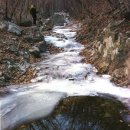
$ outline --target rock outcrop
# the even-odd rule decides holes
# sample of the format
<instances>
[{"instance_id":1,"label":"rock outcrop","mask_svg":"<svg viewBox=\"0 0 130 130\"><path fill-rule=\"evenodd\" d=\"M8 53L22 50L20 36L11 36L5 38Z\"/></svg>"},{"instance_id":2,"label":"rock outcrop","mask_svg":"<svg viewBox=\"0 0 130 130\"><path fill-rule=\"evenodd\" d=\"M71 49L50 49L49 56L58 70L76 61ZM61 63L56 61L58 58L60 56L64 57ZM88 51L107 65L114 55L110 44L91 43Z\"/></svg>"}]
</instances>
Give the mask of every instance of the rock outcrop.
<instances>
[{"instance_id":1,"label":"rock outcrop","mask_svg":"<svg viewBox=\"0 0 130 130\"><path fill-rule=\"evenodd\" d=\"M0 25L0 29L3 30L7 30L7 31L12 33L18 36L21 36L23 31L22 28L21 28L17 25L14 23L13 23L6 21L1 21Z\"/></svg>"},{"instance_id":2,"label":"rock outcrop","mask_svg":"<svg viewBox=\"0 0 130 130\"><path fill-rule=\"evenodd\" d=\"M125 17L124 8L121 4L121 6L118 6L122 9L120 11L117 7L112 13L111 11L107 14L102 12L102 15L94 16L91 20L91 22L87 19L83 21L83 23L81 27L82 28L79 32L77 38L81 43L85 45L85 49L84 50L81 54L86 57L86 62L89 62L95 65L98 70L98 73L106 73L112 76L112 81L113 81L119 85L123 85L127 86L130 79L130 75L129 62L129 58L128 54L130 49L130 34L129 30L130 24L128 20Z\"/></svg>"}]
</instances>

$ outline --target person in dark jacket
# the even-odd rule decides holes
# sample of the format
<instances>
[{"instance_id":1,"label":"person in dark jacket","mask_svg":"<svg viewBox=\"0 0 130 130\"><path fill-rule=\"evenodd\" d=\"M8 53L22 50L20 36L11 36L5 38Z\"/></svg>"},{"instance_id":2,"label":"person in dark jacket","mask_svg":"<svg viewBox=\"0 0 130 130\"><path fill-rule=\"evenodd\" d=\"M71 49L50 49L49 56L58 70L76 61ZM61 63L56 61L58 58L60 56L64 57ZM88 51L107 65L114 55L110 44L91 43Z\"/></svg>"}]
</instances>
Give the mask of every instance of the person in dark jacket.
<instances>
[{"instance_id":1,"label":"person in dark jacket","mask_svg":"<svg viewBox=\"0 0 130 130\"><path fill-rule=\"evenodd\" d=\"M33 24L36 25L37 17L37 13L38 13L35 6L33 5L31 5L30 12L31 15L33 20Z\"/></svg>"}]
</instances>

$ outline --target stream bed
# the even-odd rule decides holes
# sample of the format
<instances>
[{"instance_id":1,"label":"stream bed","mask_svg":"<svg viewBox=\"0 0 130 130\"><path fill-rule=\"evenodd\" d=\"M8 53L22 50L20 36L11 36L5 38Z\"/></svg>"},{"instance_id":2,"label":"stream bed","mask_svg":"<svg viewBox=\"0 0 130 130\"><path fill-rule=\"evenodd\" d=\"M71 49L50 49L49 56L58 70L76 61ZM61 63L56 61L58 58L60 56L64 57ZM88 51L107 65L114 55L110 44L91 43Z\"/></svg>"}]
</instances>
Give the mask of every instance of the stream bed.
<instances>
[{"instance_id":1,"label":"stream bed","mask_svg":"<svg viewBox=\"0 0 130 130\"><path fill-rule=\"evenodd\" d=\"M52 35L44 37L48 44L52 44L57 47L62 48L63 51L57 54L49 54L48 52L42 55L46 55L46 59L40 62L33 65L38 72L36 78L32 80L31 84L11 86L7 87L7 93L0 97L0 105L1 109L0 113L1 121L1 130L62 130L130 130L130 89L117 86L110 82L110 75L104 75L100 76L96 75L97 70L90 64L84 63L84 58L80 54L84 46L77 42L75 38L78 25L74 24L70 22L68 26L57 26L53 28Z\"/></svg>"}]
</instances>

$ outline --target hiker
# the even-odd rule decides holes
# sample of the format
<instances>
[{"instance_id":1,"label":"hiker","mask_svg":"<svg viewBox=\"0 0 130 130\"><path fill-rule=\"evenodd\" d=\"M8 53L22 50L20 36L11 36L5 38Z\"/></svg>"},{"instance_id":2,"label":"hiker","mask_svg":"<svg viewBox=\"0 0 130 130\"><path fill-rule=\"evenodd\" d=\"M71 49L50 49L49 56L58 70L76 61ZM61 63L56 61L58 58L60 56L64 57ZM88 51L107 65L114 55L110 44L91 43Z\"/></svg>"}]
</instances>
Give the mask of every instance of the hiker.
<instances>
[{"instance_id":1,"label":"hiker","mask_svg":"<svg viewBox=\"0 0 130 130\"><path fill-rule=\"evenodd\" d=\"M30 12L31 16L32 14L33 24L36 25L37 17L37 13L38 13L35 6L33 5L31 5Z\"/></svg>"}]
</instances>

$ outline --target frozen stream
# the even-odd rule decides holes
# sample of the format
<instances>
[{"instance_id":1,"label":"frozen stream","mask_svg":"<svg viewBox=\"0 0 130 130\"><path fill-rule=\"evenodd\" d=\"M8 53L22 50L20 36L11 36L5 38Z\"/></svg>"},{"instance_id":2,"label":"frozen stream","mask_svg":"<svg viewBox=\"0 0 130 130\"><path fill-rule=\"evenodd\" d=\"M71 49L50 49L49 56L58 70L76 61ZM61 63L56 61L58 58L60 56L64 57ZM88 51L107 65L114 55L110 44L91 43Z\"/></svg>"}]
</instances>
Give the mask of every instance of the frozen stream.
<instances>
[{"instance_id":1,"label":"frozen stream","mask_svg":"<svg viewBox=\"0 0 130 130\"><path fill-rule=\"evenodd\" d=\"M130 108L130 89L118 87L111 83L108 75L104 75L100 77L96 75L96 69L92 65L83 63L83 57L79 56L79 52L85 47L75 41L75 38L77 26L73 25L68 27L54 27L52 36L46 36L45 39L48 44L52 44L65 50L61 53L53 55L47 54L47 59L34 65L38 71L38 77L32 80L32 84L14 87L8 90L10 93L6 96L1 97L0 102L1 130L11 130L17 125L44 117L46 117L53 111L55 107L59 102L61 100L66 97L75 96L97 96L101 95L108 96L112 96L116 98L120 101L124 103ZM127 116L128 120L130 121L130 115Z\"/></svg>"}]
</instances>

